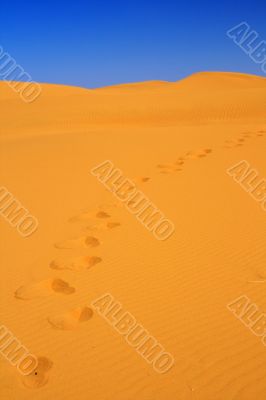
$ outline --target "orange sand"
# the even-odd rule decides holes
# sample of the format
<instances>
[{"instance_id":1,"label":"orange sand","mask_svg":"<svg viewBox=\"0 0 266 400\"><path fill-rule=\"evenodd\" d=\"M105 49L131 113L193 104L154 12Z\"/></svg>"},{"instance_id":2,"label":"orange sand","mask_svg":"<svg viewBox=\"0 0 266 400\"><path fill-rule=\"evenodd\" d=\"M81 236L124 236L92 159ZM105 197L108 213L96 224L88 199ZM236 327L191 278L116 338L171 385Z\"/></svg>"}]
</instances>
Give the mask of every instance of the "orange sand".
<instances>
[{"instance_id":1,"label":"orange sand","mask_svg":"<svg viewBox=\"0 0 266 400\"><path fill-rule=\"evenodd\" d=\"M1 217L1 298L0 323L8 327L30 351L40 357L38 375L24 377L0 355L0 398L4 400L88 400L265 400L266 380L266 349L259 338L253 335L225 306L243 293L265 311L266 267L265 239L266 213L226 172L229 167L245 159L266 179L266 79L242 74L224 73L200 73L176 83L155 82L121 85L93 90L44 84L41 97L31 104L26 104L4 82L0 82L1 144L1 183L39 220L39 229L31 236L25 239ZM168 240L160 242L105 189L89 171L108 158L125 176L136 181L139 188L175 225L175 232ZM168 373L160 375L102 318L89 308L92 301L106 292L110 293L175 357L175 364ZM83 239L88 236L97 239L86 246Z\"/></svg>"}]
</instances>

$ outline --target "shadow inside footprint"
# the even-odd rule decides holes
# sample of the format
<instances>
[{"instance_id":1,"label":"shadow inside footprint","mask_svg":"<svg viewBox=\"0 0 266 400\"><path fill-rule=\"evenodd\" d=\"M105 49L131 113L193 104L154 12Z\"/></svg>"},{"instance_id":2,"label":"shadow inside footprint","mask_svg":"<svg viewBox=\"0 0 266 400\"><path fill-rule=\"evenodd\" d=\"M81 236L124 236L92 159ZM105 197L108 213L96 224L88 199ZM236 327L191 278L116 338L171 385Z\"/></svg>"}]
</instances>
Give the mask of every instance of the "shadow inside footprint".
<instances>
[{"instance_id":1,"label":"shadow inside footprint","mask_svg":"<svg viewBox=\"0 0 266 400\"><path fill-rule=\"evenodd\" d=\"M149 177L141 177L140 180L141 182L146 183L146 182L150 181L151 178Z\"/></svg>"},{"instance_id":2,"label":"shadow inside footprint","mask_svg":"<svg viewBox=\"0 0 266 400\"><path fill-rule=\"evenodd\" d=\"M45 357L38 357L38 362L37 366L29 375L23 376L22 375L21 381L22 379L22 383L26 388L33 389L37 389L47 384L49 378L49 374L51 369L53 365L52 361Z\"/></svg>"},{"instance_id":3,"label":"shadow inside footprint","mask_svg":"<svg viewBox=\"0 0 266 400\"><path fill-rule=\"evenodd\" d=\"M54 279L52 282L52 288L56 293L60 293L68 295L73 293L75 292L75 288L71 287L69 284L61 279Z\"/></svg>"},{"instance_id":4,"label":"shadow inside footprint","mask_svg":"<svg viewBox=\"0 0 266 400\"><path fill-rule=\"evenodd\" d=\"M151 178L146 176L143 177L143 176L139 177L134 178L134 181L136 184L141 183L145 183L151 180Z\"/></svg>"},{"instance_id":5,"label":"shadow inside footprint","mask_svg":"<svg viewBox=\"0 0 266 400\"><path fill-rule=\"evenodd\" d=\"M180 166L184 164L184 161L182 160L178 160L174 163L179 166Z\"/></svg>"},{"instance_id":6,"label":"shadow inside footprint","mask_svg":"<svg viewBox=\"0 0 266 400\"><path fill-rule=\"evenodd\" d=\"M82 323L86 322L91 319L93 315L93 311L91 308L87 307L81 307L74 309L69 312L57 315L53 317L48 317L48 321L50 324L54 329L63 330L72 330L78 327L79 324Z\"/></svg>"}]
</instances>

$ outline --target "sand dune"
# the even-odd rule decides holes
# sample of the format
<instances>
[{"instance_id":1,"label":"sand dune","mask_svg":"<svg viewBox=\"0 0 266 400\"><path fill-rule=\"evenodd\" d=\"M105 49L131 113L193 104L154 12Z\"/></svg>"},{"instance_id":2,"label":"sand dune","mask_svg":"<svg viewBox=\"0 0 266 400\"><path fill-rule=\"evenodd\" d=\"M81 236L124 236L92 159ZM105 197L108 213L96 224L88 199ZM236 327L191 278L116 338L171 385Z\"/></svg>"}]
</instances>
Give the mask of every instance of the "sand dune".
<instances>
[{"instance_id":1,"label":"sand dune","mask_svg":"<svg viewBox=\"0 0 266 400\"><path fill-rule=\"evenodd\" d=\"M265 287L265 249L266 215L260 205L227 174L228 168L245 159L266 179L266 79L242 74L213 72L196 74L178 82L149 82L120 85L92 90L58 85L42 84L42 96L31 104L24 104L5 82L0 82L1 146L1 182L39 221L38 230L28 238L22 237L5 219L1 217L1 322L38 358L39 366L28 376L23 376L0 354L0 397L4 399L67 400L92 398L102 400L264 400L266 384L265 374L266 350L261 341L228 310L227 305L241 295L246 295L266 312ZM167 241L158 241L89 171L106 160L110 160L175 224L175 231ZM166 374L158 374L107 321L91 309L91 303L105 293L110 293L176 359L173 366Z\"/></svg>"},{"instance_id":2,"label":"sand dune","mask_svg":"<svg viewBox=\"0 0 266 400\"><path fill-rule=\"evenodd\" d=\"M64 133L73 131L80 132L86 132L88 127L96 129L103 125L119 127L124 126L154 126L193 125L210 123L253 122L263 122L265 103L266 79L248 75L228 73L199 73L176 83L164 82L150 82L129 84L92 90L54 85L42 84L42 96L29 107L21 101L18 95L12 92L5 82L0 83L0 98L2 114L5 130L2 126L2 135L10 135L15 136L22 133L27 135ZM15 112L16 118L12 118Z\"/></svg>"}]
</instances>

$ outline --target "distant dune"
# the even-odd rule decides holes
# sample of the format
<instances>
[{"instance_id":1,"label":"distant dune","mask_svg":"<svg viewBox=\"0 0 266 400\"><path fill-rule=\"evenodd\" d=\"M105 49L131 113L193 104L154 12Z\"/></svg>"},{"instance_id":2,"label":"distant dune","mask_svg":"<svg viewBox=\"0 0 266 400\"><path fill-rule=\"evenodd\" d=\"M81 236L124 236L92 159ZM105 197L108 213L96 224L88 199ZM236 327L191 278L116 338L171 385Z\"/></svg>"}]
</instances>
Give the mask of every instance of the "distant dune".
<instances>
[{"instance_id":1,"label":"distant dune","mask_svg":"<svg viewBox=\"0 0 266 400\"><path fill-rule=\"evenodd\" d=\"M89 126L99 127L108 125L119 126L126 125L173 126L187 124L204 124L209 122L223 124L242 121L244 122L263 121L265 115L266 79L261 77L234 73L199 73L174 83L157 81L120 85L91 90L60 85L42 84L42 92L40 97L29 107L21 101L17 93L12 92L5 82L0 83L1 118L5 127L4 135L16 135L18 117L20 121L20 131L29 134L36 133L36 126L39 133L63 132L75 130L82 133ZM13 118L15 112L17 117Z\"/></svg>"},{"instance_id":2,"label":"distant dune","mask_svg":"<svg viewBox=\"0 0 266 400\"><path fill-rule=\"evenodd\" d=\"M266 306L266 253L265 248L266 214L259 200L266 188L251 196L257 183L266 178L266 78L234 73L202 72L177 82L154 81L112 86L93 90L59 85L42 84L42 94L34 103L27 104L4 82L0 83L1 144L0 149L0 183L38 222L38 230L29 237L22 237L11 220L13 214L5 209L5 199L0 196L1 264L1 322L38 359L38 365L28 376L24 376L0 354L0 399L8 400L265 400L266 384L265 374L266 350L260 338L247 325L253 321L248 308L243 323L226 306L244 294L265 314ZM133 212L90 172L107 159L176 227L173 233L166 241L158 240ZM153 368L153 352L148 350L143 356L114 328L115 318L119 319L115 301L108 309L108 317L104 318L92 308L92 303L107 292L143 327L145 335L154 337L163 348L174 357L174 366L162 375ZM238 183L226 171L244 159L252 168L247 180Z\"/></svg>"}]
</instances>

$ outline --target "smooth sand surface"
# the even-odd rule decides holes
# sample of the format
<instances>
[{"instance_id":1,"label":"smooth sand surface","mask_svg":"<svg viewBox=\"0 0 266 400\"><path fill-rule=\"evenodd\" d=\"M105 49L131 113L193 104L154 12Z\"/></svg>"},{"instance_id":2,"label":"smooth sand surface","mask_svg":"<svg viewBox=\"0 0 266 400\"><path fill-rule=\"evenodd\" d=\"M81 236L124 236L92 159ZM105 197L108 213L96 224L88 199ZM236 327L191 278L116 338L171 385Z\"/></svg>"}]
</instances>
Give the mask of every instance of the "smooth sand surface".
<instances>
[{"instance_id":1,"label":"smooth sand surface","mask_svg":"<svg viewBox=\"0 0 266 400\"><path fill-rule=\"evenodd\" d=\"M265 400L266 382L266 349L262 342L227 309L227 304L244 293L266 313L266 257L265 248L266 214L257 202L229 177L225 170L243 159L259 171L260 178L266 178L266 79L242 74L224 73L198 73L179 82L149 82L121 85L92 90L56 85L42 84L42 95L32 104L25 104L4 81L0 83L1 144L1 182L39 221L38 231L24 239L4 218L0 217L1 237L1 321L39 360L38 374L24 377L0 355L0 398L4 400L176 400ZM91 301L107 292L111 293L163 346L175 359L175 365L165 374L159 374L100 316L90 308ZM136 181L138 187L175 225L175 232L167 241L159 241L90 173L91 169L106 160L111 160L124 176Z\"/></svg>"}]
</instances>

